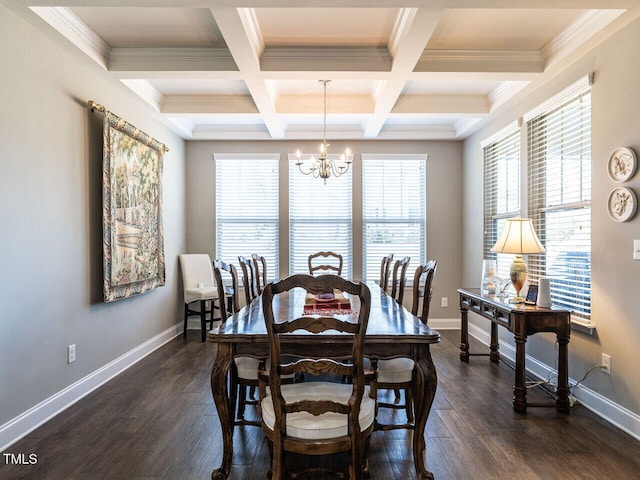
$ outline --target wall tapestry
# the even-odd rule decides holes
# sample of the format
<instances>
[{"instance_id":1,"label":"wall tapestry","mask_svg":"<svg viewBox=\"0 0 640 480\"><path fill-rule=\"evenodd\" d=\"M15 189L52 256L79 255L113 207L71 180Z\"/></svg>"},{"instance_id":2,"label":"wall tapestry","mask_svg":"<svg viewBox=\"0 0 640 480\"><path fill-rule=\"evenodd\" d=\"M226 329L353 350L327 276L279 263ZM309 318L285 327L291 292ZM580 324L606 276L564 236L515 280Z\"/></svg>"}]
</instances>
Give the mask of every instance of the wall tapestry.
<instances>
[{"instance_id":1,"label":"wall tapestry","mask_svg":"<svg viewBox=\"0 0 640 480\"><path fill-rule=\"evenodd\" d=\"M103 141L103 245L104 267L104 301L109 302L140 294L165 284L165 266L162 218L162 171L165 146L117 116L103 109L104 114ZM91 103L92 108L100 107Z\"/></svg>"}]
</instances>

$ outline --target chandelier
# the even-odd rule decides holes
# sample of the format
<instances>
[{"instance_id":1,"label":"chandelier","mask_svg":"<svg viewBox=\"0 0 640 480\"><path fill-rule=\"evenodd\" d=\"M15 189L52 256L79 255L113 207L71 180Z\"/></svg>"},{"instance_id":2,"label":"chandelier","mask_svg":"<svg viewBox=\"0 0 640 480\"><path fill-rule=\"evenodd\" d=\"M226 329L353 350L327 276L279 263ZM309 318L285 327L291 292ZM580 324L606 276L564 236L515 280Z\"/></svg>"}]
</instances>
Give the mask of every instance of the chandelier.
<instances>
[{"instance_id":1,"label":"chandelier","mask_svg":"<svg viewBox=\"0 0 640 480\"><path fill-rule=\"evenodd\" d=\"M324 126L323 133L323 140L320 146L320 153L317 160L312 154L310 161L312 163L307 171L303 170L303 163L300 150L296 151L297 162L296 164L299 168L300 172L305 175L311 175L315 178L323 178L325 185L327 180L331 175L339 177L348 172L353 156L349 148L342 154L339 161L332 160L328 160L328 149L329 145L326 140L326 129L327 93L326 95L327 84L332 80L320 80L319 82L323 84L324 90L324 113L323 122Z\"/></svg>"}]
</instances>

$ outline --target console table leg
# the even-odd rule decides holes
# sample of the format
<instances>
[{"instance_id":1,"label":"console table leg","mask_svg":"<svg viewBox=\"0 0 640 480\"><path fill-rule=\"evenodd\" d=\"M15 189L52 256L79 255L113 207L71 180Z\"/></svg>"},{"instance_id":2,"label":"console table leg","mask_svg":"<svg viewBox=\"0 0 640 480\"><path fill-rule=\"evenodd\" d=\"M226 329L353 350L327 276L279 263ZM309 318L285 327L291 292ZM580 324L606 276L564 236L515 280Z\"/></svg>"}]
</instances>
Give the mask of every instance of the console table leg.
<instances>
[{"instance_id":1,"label":"console table leg","mask_svg":"<svg viewBox=\"0 0 640 480\"><path fill-rule=\"evenodd\" d=\"M568 351L569 335L564 335L558 334L557 336L559 352L558 355L558 380L556 410L562 413L569 413L570 409L568 377Z\"/></svg>"},{"instance_id":2,"label":"console table leg","mask_svg":"<svg viewBox=\"0 0 640 480\"><path fill-rule=\"evenodd\" d=\"M491 322L491 331L490 336L491 334L490 345L490 361L495 362L499 362L499 354L498 331L498 324Z\"/></svg>"},{"instance_id":3,"label":"console table leg","mask_svg":"<svg viewBox=\"0 0 640 480\"><path fill-rule=\"evenodd\" d=\"M460 360L465 362L469 362L469 351L468 328L468 309L462 307L460 308L461 316L461 329L460 352Z\"/></svg>"},{"instance_id":4,"label":"console table leg","mask_svg":"<svg viewBox=\"0 0 640 480\"><path fill-rule=\"evenodd\" d=\"M526 413L527 405L526 395L525 364L525 351L526 335L515 334L516 354L515 377L515 384L513 390L514 395L513 402L513 407L516 412L521 413Z\"/></svg>"}]
</instances>

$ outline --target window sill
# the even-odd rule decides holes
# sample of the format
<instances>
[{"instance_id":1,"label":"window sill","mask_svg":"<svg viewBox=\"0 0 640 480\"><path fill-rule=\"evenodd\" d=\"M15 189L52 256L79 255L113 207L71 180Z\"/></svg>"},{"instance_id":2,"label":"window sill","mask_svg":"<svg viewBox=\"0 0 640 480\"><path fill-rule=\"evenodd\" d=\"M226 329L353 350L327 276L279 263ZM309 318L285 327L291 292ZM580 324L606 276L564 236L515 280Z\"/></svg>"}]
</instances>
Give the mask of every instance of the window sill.
<instances>
[{"instance_id":1,"label":"window sill","mask_svg":"<svg viewBox=\"0 0 640 480\"><path fill-rule=\"evenodd\" d=\"M587 322L576 317L571 317L571 327L572 331L576 331L590 335L596 330L596 325L591 322Z\"/></svg>"}]
</instances>

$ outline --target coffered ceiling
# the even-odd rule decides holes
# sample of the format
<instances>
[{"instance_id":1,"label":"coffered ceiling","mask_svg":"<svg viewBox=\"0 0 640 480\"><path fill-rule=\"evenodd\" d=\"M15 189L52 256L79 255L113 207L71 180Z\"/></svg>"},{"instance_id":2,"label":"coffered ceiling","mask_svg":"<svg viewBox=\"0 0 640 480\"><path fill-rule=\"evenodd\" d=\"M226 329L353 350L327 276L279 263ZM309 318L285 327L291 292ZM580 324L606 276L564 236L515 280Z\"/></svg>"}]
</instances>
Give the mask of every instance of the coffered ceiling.
<instances>
[{"instance_id":1,"label":"coffered ceiling","mask_svg":"<svg viewBox=\"0 0 640 480\"><path fill-rule=\"evenodd\" d=\"M327 135L331 138L369 139L463 139L512 101L521 89L543 81L551 70L587 51L626 23L625 18L638 15L638 0L446 0L398 1L328 0L324 1L248 0L113 0L2 0L6 4L38 19L36 23L69 39L68 48L78 48L159 111L176 132L186 139L318 139L322 137L323 89L318 80L331 79L327 89Z\"/></svg>"}]
</instances>

